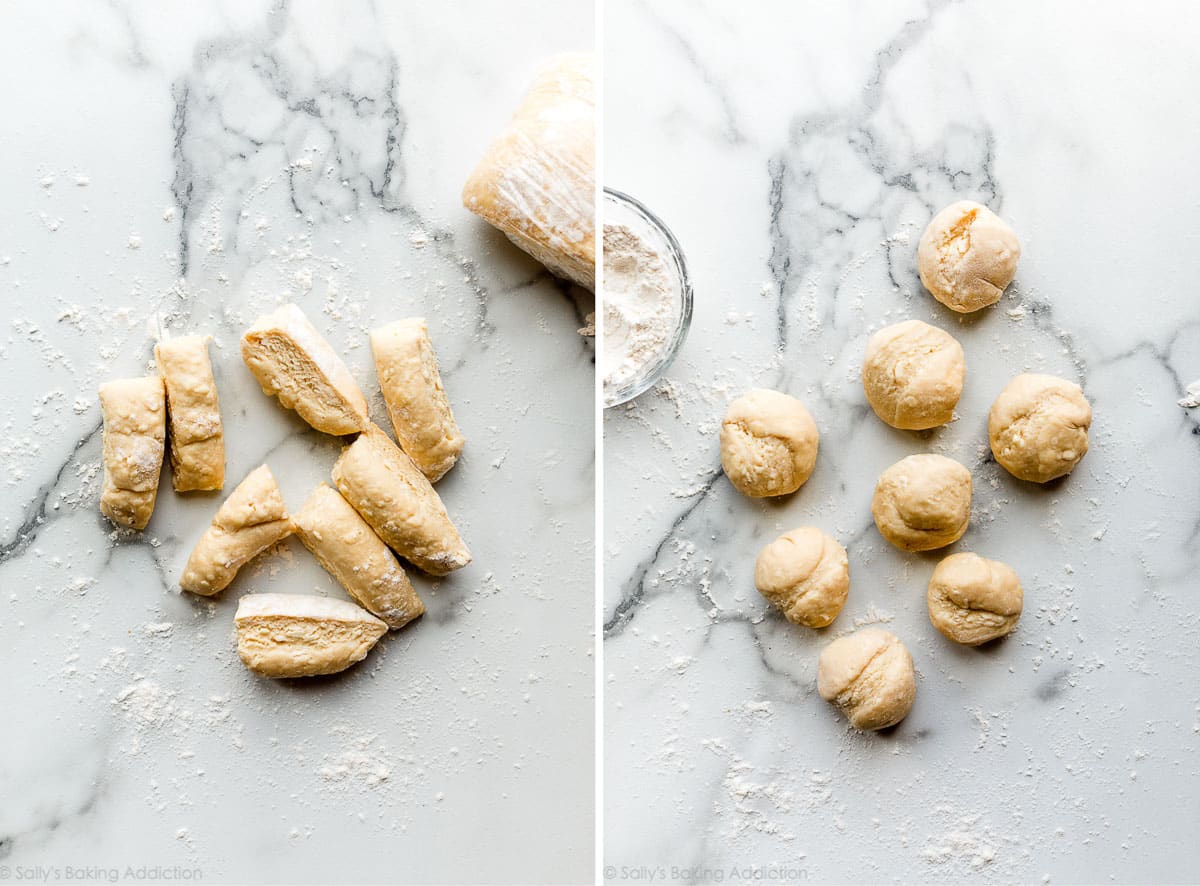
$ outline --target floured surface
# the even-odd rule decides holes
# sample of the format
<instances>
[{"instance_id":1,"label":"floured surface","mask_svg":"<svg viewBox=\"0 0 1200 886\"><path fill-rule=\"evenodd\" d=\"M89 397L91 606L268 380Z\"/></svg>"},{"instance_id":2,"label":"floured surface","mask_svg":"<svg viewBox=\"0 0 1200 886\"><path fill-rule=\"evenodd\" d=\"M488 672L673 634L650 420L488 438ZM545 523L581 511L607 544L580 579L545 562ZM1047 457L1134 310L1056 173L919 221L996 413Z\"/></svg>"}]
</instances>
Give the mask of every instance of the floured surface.
<instances>
[{"instance_id":1,"label":"floured surface","mask_svg":"<svg viewBox=\"0 0 1200 886\"><path fill-rule=\"evenodd\" d=\"M592 348L575 333L590 307L458 203L463 178L510 113L547 46L588 48L592 14L520 2L501 9L480 2L446 19L433 10L348 7L335 26L312 10L268 14L266 5L161 17L86 4L40 16L27 6L0 33L9 79L22 78L0 146L5 194L0 252L3 496L0 500L0 627L6 647L0 706L21 714L0 738L5 768L0 826L0 866L17 867L158 865L201 870L200 882L580 881L589 877L592 828L592 452ZM255 317L294 300L344 359L369 398L373 420L388 425L370 356L368 329L403 316L428 316L447 391L470 445L438 489L476 556L472 566L438 582L412 575L430 611L418 622L383 638L364 661L339 676L289 684L255 678L238 662L232 624L239 596L252 591L346 595L294 538L245 565L230 588L209 600L179 593L177 577L224 496L175 494L164 474L154 517L144 535L115 534L96 509L101 484L98 383L148 373L156 332L209 334L228 447L226 493L266 461L293 511L329 472L341 446L263 395L238 354L238 339Z\"/></svg>"},{"instance_id":2,"label":"floured surface","mask_svg":"<svg viewBox=\"0 0 1200 886\"><path fill-rule=\"evenodd\" d=\"M665 380L633 404L606 412L606 712L606 865L723 869L738 863L805 871L806 882L1185 882L1195 877L1194 822L1200 819L1200 611L1197 604L1200 413L1176 405L1200 371L1200 314L1192 284L1200 265L1184 234L1200 217L1192 167L1200 146L1200 113L1187 104L1185 85L1200 76L1179 26L1196 15L1181 3L1133 23L1118 11L1072 25L1076 37L1065 42L1034 17L976 3L882 6L873 13L782 3L756 16L695 12L695 4L608 2L605 178L668 218L687 255L697 300L690 337ZM1016 482L987 455L986 410L1009 378L1026 369L1082 380L1095 409L1091 450L1068 480L1042 488ZM967 374L957 420L933 432L895 432L870 413L858 371L869 334L909 317L945 327L966 349ZM753 386L778 387L804 400L823 435L815 472L798 494L777 505L736 494L720 474L716 435L728 401ZM1025 247L1017 277L998 304L965 321L925 294L916 275L917 239L934 212L960 196L984 201L1012 223ZM869 509L878 473L904 456L928 450L963 462L975 476L972 524L962 541L942 552L904 555L879 537ZM917 665L917 702L897 729L859 736L815 693L817 654L834 636L879 623L907 644ZM845 611L822 633L791 626L753 588L755 554L782 531L809 523L831 533L849 550L851 585ZM940 553L970 549L1014 566L1025 588L1025 613L1010 639L979 649L956 648L929 624L924 594ZM1086 63L1099 53L1117 70L1138 70L1136 84Z\"/></svg>"}]
</instances>

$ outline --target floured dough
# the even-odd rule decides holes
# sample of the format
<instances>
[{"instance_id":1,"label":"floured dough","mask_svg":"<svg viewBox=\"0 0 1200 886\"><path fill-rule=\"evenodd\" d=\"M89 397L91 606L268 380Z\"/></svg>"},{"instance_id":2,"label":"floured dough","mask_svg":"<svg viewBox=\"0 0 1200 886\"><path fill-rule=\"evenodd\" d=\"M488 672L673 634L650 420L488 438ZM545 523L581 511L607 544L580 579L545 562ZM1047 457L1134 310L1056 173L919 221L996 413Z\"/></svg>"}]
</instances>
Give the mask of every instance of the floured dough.
<instances>
[{"instance_id":1,"label":"floured dough","mask_svg":"<svg viewBox=\"0 0 1200 886\"><path fill-rule=\"evenodd\" d=\"M988 208L974 201L959 201L945 208L934 217L923 233L918 246L918 270L923 285L939 301L956 312L973 312L998 301L1004 290L1014 277L1021 252L1019 240L1011 228Z\"/></svg>"},{"instance_id":2,"label":"floured dough","mask_svg":"<svg viewBox=\"0 0 1200 886\"><path fill-rule=\"evenodd\" d=\"M766 389L753 389L730 404L720 430L721 462L726 475L737 490L750 497L764 497L791 494L806 482L813 471L818 452L819 436L815 423L802 403L789 395Z\"/></svg>"},{"instance_id":3,"label":"floured dough","mask_svg":"<svg viewBox=\"0 0 1200 886\"><path fill-rule=\"evenodd\" d=\"M154 510L165 446L166 408L164 382L159 376L107 382L99 390L103 419L103 487L100 500L100 510L109 519L118 525L140 530L146 527Z\"/></svg>"},{"instance_id":4,"label":"floured dough","mask_svg":"<svg viewBox=\"0 0 1200 886\"><path fill-rule=\"evenodd\" d=\"M555 273L590 289L594 288L596 252L595 223L596 144L595 139L595 55L590 53L568 53L551 58L543 67L504 132L493 142L465 184L462 196L464 206L503 232L516 244Z\"/></svg>"},{"instance_id":5,"label":"floured dough","mask_svg":"<svg viewBox=\"0 0 1200 886\"><path fill-rule=\"evenodd\" d=\"M358 603L396 630L426 612L425 608L393 553L342 496L328 485L319 484L293 518L300 539L322 565Z\"/></svg>"},{"instance_id":6,"label":"floured dough","mask_svg":"<svg viewBox=\"0 0 1200 886\"><path fill-rule=\"evenodd\" d=\"M162 341L155 348L155 357L166 387L173 488L178 492L198 490L219 490L223 486L225 470L225 448L218 396L208 352L209 336L189 336Z\"/></svg>"},{"instance_id":7,"label":"floured dough","mask_svg":"<svg viewBox=\"0 0 1200 886\"><path fill-rule=\"evenodd\" d=\"M227 587L244 564L291 533L294 527L287 513L283 499L270 469L264 464L252 471L235 489L217 511L212 522L192 551L180 581L181 588L189 592L205 596L216 594Z\"/></svg>"},{"instance_id":8,"label":"floured dough","mask_svg":"<svg viewBox=\"0 0 1200 886\"><path fill-rule=\"evenodd\" d=\"M437 360L424 318L400 320L374 330L369 335L379 381L399 445L431 482L435 483L453 467L465 443L456 423L440 377Z\"/></svg>"},{"instance_id":9,"label":"floured dough","mask_svg":"<svg viewBox=\"0 0 1200 886\"><path fill-rule=\"evenodd\" d=\"M833 641L821 653L818 664L818 690L821 697L839 707L855 728L866 731L882 729L900 722L910 711L916 695L915 672L911 655L902 642L890 632L876 628L866 628Z\"/></svg>"},{"instance_id":10,"label":"floured dough","mask_svg":"<svg viewBox=\"0 0 1200 886\"><path fill-rule=\"evenodd\" d=\"M1023 590L1016 573L1004 563L983 558L973 553L957 553L942 560L935 569L928 585L927 602L930 621L943 635L957 643L974 646L1008 634L1015 628L1022 612Z\"/></svg>"},{"instance_id":11,"label":"floured dough","mask_svg":"<svg viewBox=\"0 0 1200 886\"><path fill-rule=\"evenodd\" d=\"M402 452L381 429L372 424L342 454L334 465L332 476L337 489L383 540L388 545L419 569L434 575L443 575L469 564L471 556L435 490L409 457Z\"/></svg>"},{"instance_id":12,"label":"floured dough","mask_svg":"<svg viewBox=\"0 0 1200 886\"><path fill-rule=\"evenodd\" d=\"M880 534L898 548L908 551L926 551L946 546L961 538L969 524L973 485L969 470L955 460L936 454L919 454L906 457L884 471L878 479L871 507L873 517Z\"/></svg>"},{"instance_id":13,"label":"floured dough","mask_svg":"<svg viewBox=\"0 0 1200 886\"><path fill-rule=\"evenodd\" d=\"M862 380L868 402L879 418L893 427L912 430L933 428L949 422L962 392L965 373L964 352L959 342L943 330L917 320L909 320L880 329L869 340L862 369Z\"/></svg>"},{"instance_id":14,"label":"floured dough","mask_svg":"<svg viewBox=\"0 0 1200 886\"><path fill-rule=\"evenodd\" d=\"M385 623L357 605L347 601L307 595L266 593L246 595L240 599L235 619L239 657L248 669L265 677L288 678L337 673L363 659L388 628Z\"/></svg>"},{"instance_id":15,"label":"floured dough","mask_svg":"<svg viewBox=\"0 0 1200 886\"><path fill-rule=\"evenodd\" d=\"M807 526L784 533L761 550L755 565L755 584L760 593L794 623L813 628L825 627L834 621L844 606L849 588L849 564L846 551L835 539L815 527Z\"/></svg>"},{"instance_id":16,"label":"floured dough","mask_svg":"<svg viewBox=\"0 0 1200 886\"><path fill-rule=\"evenodd\" d=\"M369 422L367 402L349 370L329 344L317 331L296 305L287 304L258 320L242 337L242 357L267 396L276 396L285 407L293 409L315 429L334 435L349 435L363 430Z\"/></svg>"},{"instance_id":17,"label":"floured dough","mask_svg":"<svg viewBox=\"0 0 1200 886\"><path fill-rule=\"evenodd\" d=\"M1022 374L1013 379L996 398L989 412L988 431L991 450L998 463L1019 479L1042 483L1070 473L1088 451L1092 410L1079 385L1055 376L1039 374Z\"/></svg>"}]
</instances>

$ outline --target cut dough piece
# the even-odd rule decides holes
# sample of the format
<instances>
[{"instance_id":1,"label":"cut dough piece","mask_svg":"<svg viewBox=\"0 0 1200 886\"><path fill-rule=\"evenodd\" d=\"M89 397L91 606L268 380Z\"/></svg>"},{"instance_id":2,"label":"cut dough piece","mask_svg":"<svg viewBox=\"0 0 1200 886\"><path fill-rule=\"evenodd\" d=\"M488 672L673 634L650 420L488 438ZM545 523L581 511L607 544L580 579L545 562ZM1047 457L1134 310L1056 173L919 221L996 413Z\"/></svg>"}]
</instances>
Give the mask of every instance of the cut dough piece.
<instances>
[{"instance_id":1,"label":"cut dough piece","mask_svg":"<svg viewBox=\"0 0 1200 886\"><path fill-rule=\"evenodd\" d=\"M877 416L892 427L912 430L929 429L952 421L954 409L961 396L965 374L964 352L959 342L943 330L917 320L909 320L880 329L869 339L862 369L862 381L867 399Z\"/></svg>"},{"instance_id":2,"label":"cut dough piece","mask_svg":"<svg viewBox=\"0 0 1200 886\"><path fill-rule=\"evenodd\" d=\"M166 409L164 382L159 376L107 382L99 390L103 419L103 458L104 476L100 504L100 511L115 524L139 530L146 528L154 510L165 445Z\"/></svg>"},{"instance_id":3,"label":"cut dough piece","mask_svg":"<svg viewBox=\"0 0 1200 886\"><path fill-rule=\"evenodd\" d=\"M295 304L286 304L258 320L242 337L242 357L267 396L276 396L285 407L293 409L315 429L334 435L349 435L363 430L369 422L366 400L347 367Z\"/></svg>"},{"instance_id":4,"label":"cut dough piece","mask_svg":"<svg viewBox=\"0 0 1200 886\"><path fill-rule=\"evenodd\" d=\"M408 456L401 451L380 428L373 424L345 450L334 465L332 474L335 485L345 498L387 544L416 567L432 575L443 575L469 564L471 556L433 487Z\"/></svg>"},{"instance_id":5,"label":"cut dough piece","mask_svg":"<svg viewBox=\"0 0 1200 886\"><path fill-rule=\"evenodd\" d=\"M958 313L972 312L997 302L1015 274L1021 251L1019 239L1013 230L987 207L973 201L957 201L945 208L932 219L920 238L918 249L918 272L923 285L940 302Z\"/></svg>"},{"instance_id":6,"label":"cut dough piece","mask_svg":"<svg viewBox=\"0 0 1200 886\"><path fill-rule=\"evenodd\" d=\"M294 518L299 537L320 563L358 603L387 623L390 628L397 630L424 613L425 608L393 553L345 499L328 485L319 484Z\"/></svg>"},{"instance_id":7,"label":"cut dough piece","mask_svg":"<svg viewBox=\"0 0 1200 886\"><path fill-rule=\"evenodd\" d=\"M973 484L969 469L954 460L937 454L926 453L908 456L885 470L878 479L871 507L873 517L880 534L897 548L909 551L927 551L947 546L961 538L969 526Z\"/></svg>"},{"instance_id":8,"label":"cut dough piece","mask_svg":"<svg viewBox=\"0 0 1200 886\"><path fill-rule=\"evenodd\" d=\"M566 53L546 61L505 131L493 142L463 188L463 205L506 234L516 245L544 264L552 272L593 290L596 258L595 229L595 56L590 53Z\"/></svg>"},{"instance_id":9,"label":"cut dough piece","mask_svg":"<svg viewBox=\"0 0 1200 886\"><path fill-rule=\"evenodd\" d=\"M398 321L371 331L370 338L378 378L399 445L431 482L435 483L453 467L465 443L456 423L440 378L437 359L423 317Z\"/></svg>"},{"instance_id":10,"label":"cut dough piece","mask_svg":"<svg viewBox=\"0 0 1200 886\"><path fill-rule=\"evenodd\" d=\"M882 729L900 722L911 710L916 694L915 672L911 655L902 642L890 632L877 628L867 628L834 640L820 654L818 664L818 691L823 699L836 705L847 717L855 728L866 731Z\"/></svg>"},{"instance_id":11,"label":"cut dough piece","mask_svg":"<svg viewBox=\"0 0 1200 886\"><path fill-rule=\"evenodd\" d=\"M265 593L241 597L235 619L239 656L249 670L266 677L285 678L330 674L339 672L362 660L388 628L385 623L352 602L308 595Z\"/></svg>"},{"instance_id":12,"label":"cut dough piece","mask_svg":"<svg viewBox=\"0 0 1200 886\"><path fill-rule=\"evenodd\" d=\"M723 420L720 432L720 451L723 470L733 486L748 497L766 497L790 494L800 488L812 475L819 448L819 432L808 411L800 401L784 393L767 389L753 389L731 403Z\"/></svg>"},{"instance_id":13,"label":"cut dough piece","mask_svg":"<svg viewBox=\"0 0 1200 886\"><path fill-rule=\"evenodd\" d=\"M217 511L212 522L191 553L180 582L182 589L199 595L210 596L226 588L233 580L241 566L291 533L295 529L287 513L283 499L270 469L264 464L253 471L239 484Z\"/></svg>"},{"instance_id":14,"label":"cut dough piece","mask_svg":"<svg viewBox=\"0 0 1200 886\"><path fill-rule=\"evenodd\" d=\"M931 623L947 638L964 645L975 646L1008 634L1015 628L1022 612L1023 590L1017 575L1008 565L970 553L958 553L945 558L935 569L928 585L927 604Z\"/></svg>"},{"instance_id":15,"label":"cut dough piece","mask_svg":"<svg viewBox=\"0 0 1200 886\"><path fill-rule=\"evenodd\" d=\"M201 490L218 490L223 487L225 470L225 451L218 395L208 352L209 336L189 336L160 342L155 348L155 357L166 386L168 409L169 450L173 487L177 492Z\"/></svg>"},{"instance_id":16,"label":"cut dough piece","mask_svg":"<svg viewBox=\"0 0 1200 886\"><path fill-rule=\"evenodd\" d=\"M811 628L821 628L833 623L844 606L849 590L849 565L846 550L833 538L815 527L805 526L784 533L761 550L756 561L754 577L756 587L766 599L781 610L789 621Z\"/></svg>"},{"instance_id":17,"label":"cut dough piece","mask_svg":"<svg viewBox=\"0 0 1200 886\"><path fill-rule=\"evenodd\" d=\"M989 412L988 429L990 447L996 461L1017 478L1033 482L1044 483L1070 473L1089 450L1089 428L1094 414L1079 385L1064 379L1044 374L1027 373L1016 376L998 395Z\"/></svg>"}]
</instances>

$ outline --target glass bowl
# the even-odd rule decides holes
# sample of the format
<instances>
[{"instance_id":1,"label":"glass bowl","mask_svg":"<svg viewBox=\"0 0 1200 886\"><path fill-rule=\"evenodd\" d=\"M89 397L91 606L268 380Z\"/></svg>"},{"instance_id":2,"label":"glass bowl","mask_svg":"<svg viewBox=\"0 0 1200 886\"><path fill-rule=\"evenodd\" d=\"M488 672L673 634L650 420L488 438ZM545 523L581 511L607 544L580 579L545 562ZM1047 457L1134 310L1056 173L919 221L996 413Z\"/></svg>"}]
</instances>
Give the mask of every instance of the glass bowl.
<instances>
[{"instance_id":1,"label":"glass bowl","mask_svg":"<svg viewBox=\"0 0 1200 886\"><path fill-rule=\"evenodd\" d=\"M664 348L632 378L615 387L603 383L603 400L605 408L621 405L633 399L654 385L665 373L675 359L685 339L690 326L693 308L693 293L683 251L670 229L641 202L623 192L605 187L604 192L604 223L619 222L624 218L639 221L665 259L679 284L677 296L678 313L672 334ZM604 359L602 346L600 365L603 373ZM603 323L603 294L601 300L601 323Z\"/></svg>"}]
</instances>

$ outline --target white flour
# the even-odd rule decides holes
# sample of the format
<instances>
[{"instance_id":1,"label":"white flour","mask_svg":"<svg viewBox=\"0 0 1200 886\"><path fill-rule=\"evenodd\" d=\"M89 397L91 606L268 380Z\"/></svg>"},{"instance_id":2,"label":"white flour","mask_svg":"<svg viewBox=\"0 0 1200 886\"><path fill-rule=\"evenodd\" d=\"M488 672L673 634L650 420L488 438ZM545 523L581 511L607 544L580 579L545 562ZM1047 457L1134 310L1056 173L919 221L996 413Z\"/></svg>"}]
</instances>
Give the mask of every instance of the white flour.
<instances>
[{"instance_id":1,"label":"white flour","mask_svg":"<svg viewBox=\"0 0 1200 886\"><path fill-rule=\"evenodd\" d=\"M681 311L681 281L668 253L664 238L646 222L625 209L621 223L606 224L604 230L603 356L605 400L612 400L620 389L641 377L664 356L680 319ZM605 203L611 210L621 206L610 200Z\"/></svg>"}]
</instances>

